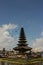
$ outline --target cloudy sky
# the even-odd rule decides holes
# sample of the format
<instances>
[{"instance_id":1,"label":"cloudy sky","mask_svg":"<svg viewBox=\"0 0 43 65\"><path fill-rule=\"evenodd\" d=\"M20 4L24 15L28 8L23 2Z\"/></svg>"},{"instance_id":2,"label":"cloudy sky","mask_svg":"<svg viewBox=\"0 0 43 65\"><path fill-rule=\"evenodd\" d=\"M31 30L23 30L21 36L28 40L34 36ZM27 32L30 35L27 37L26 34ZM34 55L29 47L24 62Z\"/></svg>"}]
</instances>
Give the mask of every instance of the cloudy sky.
<instances>
[{"instance_id":1,"label":"cloudy sky","mask_svg":"<svg viewBox=\"0 0 43 65\"><path fill-rule=\"evenodd\" d=\"M28 42L27 42L29 45L30 46L34 49L32 50L38 51L42 51L43 49L43 0L0 0L0 49L4 48L5 47L7 49L11 49L16 46L18 42L17 42L19 38L20 29L23 24L23 26L25 31L26 37Z\"/></svg>"}]
</instances>

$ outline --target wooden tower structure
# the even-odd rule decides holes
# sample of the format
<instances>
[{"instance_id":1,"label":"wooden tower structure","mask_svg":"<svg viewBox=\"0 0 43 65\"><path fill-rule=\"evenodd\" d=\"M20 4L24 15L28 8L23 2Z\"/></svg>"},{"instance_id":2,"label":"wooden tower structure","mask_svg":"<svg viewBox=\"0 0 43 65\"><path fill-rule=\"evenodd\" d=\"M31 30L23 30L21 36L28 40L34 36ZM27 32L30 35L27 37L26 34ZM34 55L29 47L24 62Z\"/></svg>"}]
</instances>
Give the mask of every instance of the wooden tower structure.
<instances>
[{"instance_id":1,"label":"wooden tower structure","mask_svg":"<svg viewBox=\"0 0 43 65\"><path fill-rule=\"evenodd\" d=\"M12 48L17 51L18 51L18 54L23 55L28 51L31 51L32 48L30 47L28 47L27 41L25 35L24 29L25 28L21 27L19 39L17 46L18 47Z\"/></svg>"}]
</instances>

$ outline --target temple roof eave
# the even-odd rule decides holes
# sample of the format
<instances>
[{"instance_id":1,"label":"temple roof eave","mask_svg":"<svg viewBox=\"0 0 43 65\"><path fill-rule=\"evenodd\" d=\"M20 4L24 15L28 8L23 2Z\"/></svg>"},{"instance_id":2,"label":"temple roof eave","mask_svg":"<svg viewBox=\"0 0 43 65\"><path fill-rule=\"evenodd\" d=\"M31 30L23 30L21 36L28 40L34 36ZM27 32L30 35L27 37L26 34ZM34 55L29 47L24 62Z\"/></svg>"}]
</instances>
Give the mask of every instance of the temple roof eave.
<instances>
[{"instance_id":1,"label":"temple roof eave","mask_svg":"<svg viewBox=\"0 0 43 65\"><path fill-rule=\"evenodd\" d=\"M31 50L33 48L29 47L16 47L12 49L17 50L24 49L27 50Z\"/></svg>"}]
</instances>

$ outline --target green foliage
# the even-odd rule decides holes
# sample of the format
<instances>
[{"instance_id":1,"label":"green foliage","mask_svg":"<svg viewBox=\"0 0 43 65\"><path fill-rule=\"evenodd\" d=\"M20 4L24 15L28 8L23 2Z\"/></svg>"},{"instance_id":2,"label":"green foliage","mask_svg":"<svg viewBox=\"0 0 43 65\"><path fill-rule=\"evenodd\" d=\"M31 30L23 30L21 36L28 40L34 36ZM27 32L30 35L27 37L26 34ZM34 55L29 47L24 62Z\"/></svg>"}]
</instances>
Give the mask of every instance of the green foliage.
<instances>
[{"instance_id":1,"label":"green foliage","mask_svg":"<svg viewBox=\"0 0 43 65\"><path fill-rule=\"evenodd\" d=\"M10 63L21 64L30 64L39 62L43 61L43 58L39 58L33 59L27 61L26 59L20 58L0 58L0 61L9 62Z\"/></svg>"}]
</instances>

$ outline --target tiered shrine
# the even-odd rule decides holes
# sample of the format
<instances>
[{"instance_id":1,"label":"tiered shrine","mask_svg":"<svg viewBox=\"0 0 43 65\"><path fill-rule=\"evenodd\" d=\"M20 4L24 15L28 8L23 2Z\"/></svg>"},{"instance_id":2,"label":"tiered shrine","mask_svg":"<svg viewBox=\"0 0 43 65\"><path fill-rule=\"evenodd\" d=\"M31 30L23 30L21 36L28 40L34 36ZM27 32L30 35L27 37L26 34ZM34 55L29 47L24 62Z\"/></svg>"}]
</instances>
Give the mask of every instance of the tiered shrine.
<instances>
[{"instance_id":1,"label":"tiered shrine","mask_svg":"<svg viewBox=\"0 0 43 65\"><path fill-rule=\"evenodd\" d=\"M19 40L17 46L18 47L12 48L16 51L18 51L18 54L21 55L25 55L25 54L28 50L30 52L32 48L30 47L28 47L27 41L25 35L24 28L22 27L20 31L20 35Z\"/></svg>"}]
</instances>

